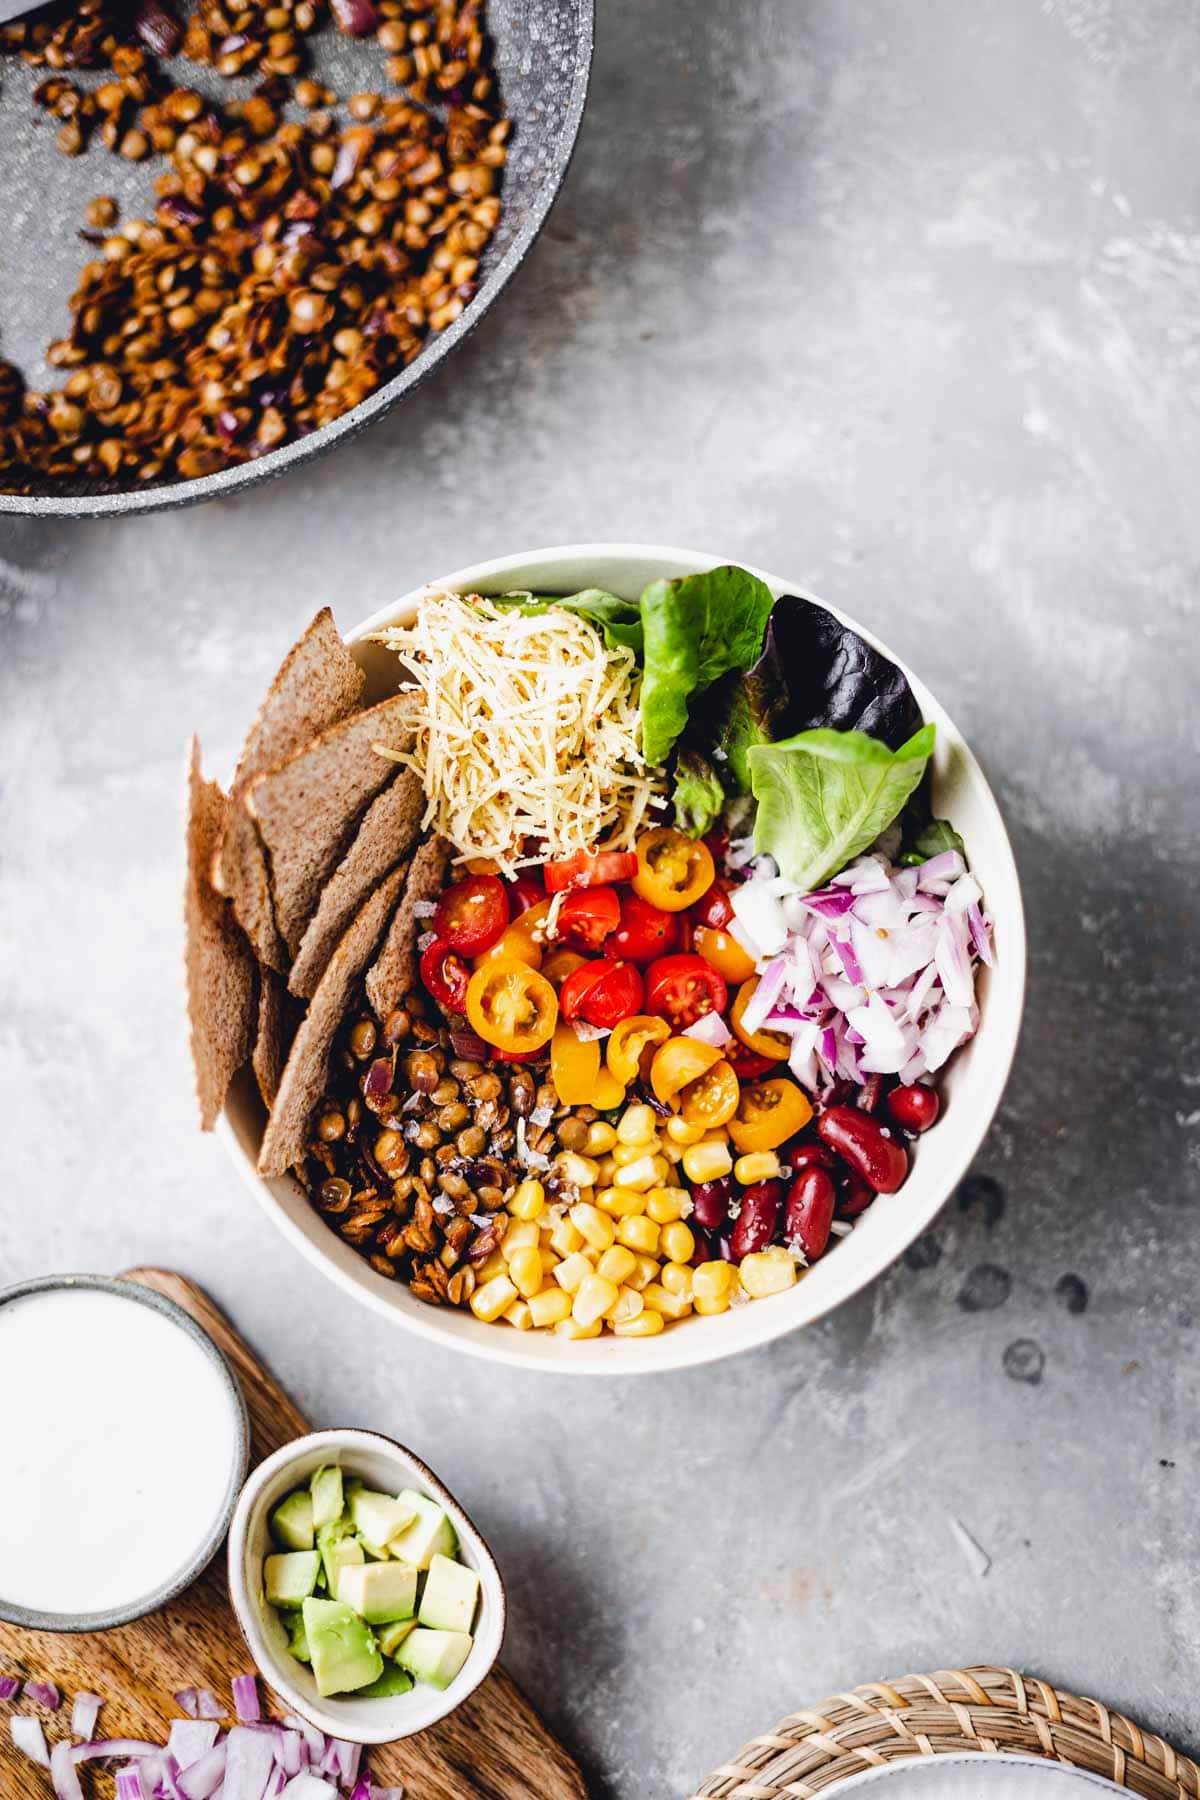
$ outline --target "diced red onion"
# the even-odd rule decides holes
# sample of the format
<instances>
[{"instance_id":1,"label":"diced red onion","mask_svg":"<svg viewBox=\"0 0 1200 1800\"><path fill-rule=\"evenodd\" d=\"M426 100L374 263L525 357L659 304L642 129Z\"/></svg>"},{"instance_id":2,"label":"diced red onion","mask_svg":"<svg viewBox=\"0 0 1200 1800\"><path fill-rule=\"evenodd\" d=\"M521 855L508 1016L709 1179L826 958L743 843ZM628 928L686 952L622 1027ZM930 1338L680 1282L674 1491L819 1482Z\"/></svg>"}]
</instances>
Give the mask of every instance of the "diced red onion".
<instances>
[{"instance_id":1,"label":"diced red onion","mask_svg":"<svg viewBox=\"0 0 1200 1800\"><path fill-rule=\"evenodd\" d=\"M189 1768L181 1772L178 1778L178 1787L186 1800L209 1800L223 1781L227 1755L226 1743L222 1742L216 1745Z\"/></svg>"},{"instance_id":2,"label":"diced red onion","mask_svg":"<svg viewBox=\"0 0 1200 1800\"><path fill-rule=\"evenodd\" d=\"M195 1688L186 1688L173 1694L174 1701L188 1717L194 1719L198 1717L197 1692Z\"/></svg>"},{"instance_id":3,"label":"diced red onion","mask_svg":"<svg viewBox=\"0 0 1200 1800\"><path fill-rule=\"evenodd\" d=\"M76 1740L87 1740L92 1739L103 1700L100 1696L87 1692L80 1692L75 1696L71 1718L71 1733Z\"/></svg>"},{"instance_id":4,"label":"diced red onion","mask_svg":"<svg viewBox=\"0 0 1200 1800\"><path fill-rule=\"evenodd\" d=\"M856 956L851 942L841 937L832 937L831 942L837 954L846 978L857 986L862 986L864 979L862 968Z\"/></svg>"},{"instance_id":5,"label":"diced red onion","mask_svg":"<svg viewBox=\"0 0 1200 1800\"><path fill-rule=\"evenodd\" d=\"M991 947L989 923L984 917L977 903L967 907L966 918L972 947L979 960L989 967L994 966L994 955Z\"/></svg>"},{"instance_id":6,"label":"diced red onion","mask_svg":"<svg viewBox=\"0 0 1200 1800\"><path fill-rule=\"evenodd\" d=\"M8 1676L0 1676L0 1701L11 1701L17 1699L22 1689L22 1683L19 1678Z\"/></svg>"},{"instance_id":7,"label":"diced red onion","mask_svg":"<svg viewBox=\"0 0 1200 1800\"><path fill-rule=\"evenodd\" d=\"M965 862L961 854L953 849L939 853L921 864L918 870L918 887L926 891L930 882L955 880L965 872Z\"/></svg>"},{"instance_id":8,"label":"diced red onion","mask_svg":"<svg viewBox=\"0 0 1200 1800\"><path fill-rule=\"evenodd\" d=\"M275 1763L274 1746L269 1735L238 1725L230 1731L225 1746L227 1752L224 1781L223 1800L262 1800Z\"/></svg>"},{"instance_id":9,"label":"diced red onion","mask_svg":"<svg viewBox=\"0 0 1200 1800\"><path fill-rule=\"evenodd\" d=\"M41 1722L35 1718L20 1714L11 1716L10 1727L12 1740L15 1747L32 1760L46 1768L50 1768L50 1756Z\"/></svg>"},{"instance_id":10,"label":"diced red onion","mask_svg":"<svg viewBox=\"0 0 1200 1800\"><path fill-rule=\"evenodd\" d=\"M117 1772L115 1800L145 1800L140 1774L136 1766L131 1766Z\"/></svg>"},{"instance_id":11,"label":"diced red onion","mask_svg":"<svg viewBox=\"0 0 1200 1800\"><path fill-rule=\"evenodd\" d=\"M212 1692L205 1688L198 1688L196 1692L196 1716L204 1720L223 1719L228 1716L227 1711L220 1703Z\"/></svg>"},{"instance_id":12,"label":"diced red onion","mask_svg":"<svg viewBox=\"0 0 1200 1800\"><path fill-rule=\"evenodd\" d=\"M780 898L772 893L767 882L753 879L733 889L730 896L735 920L750 938L757 959L773 957L785 948L788 937L787 925Z\"/></svg>"},{"instance_id":13,"label":"diced red onion","mask_svg":"<svg viewBox=\"0 0 1200 1800\"><path fill-rule=\"evenodd\" d=\"M167 1749L182 1770L188 1769L214 1746L220 1734L220 1727L216 1722L192 1720L177 1720L172 1722L169 1733Z\"/></svg>"},{"instance_id":14,"label":"diced red onion","mask_svg":"<svg viewBox=\"0 0 1200 1800\"><path fill-rule=\"evenodd\" d=\"M51 1681L34 1680L25 1682L24 1689L25 1698L52 1711L58 1710L62 1703L62 1695L58 1687Z\"/></svg>"},{"instance_id":15,"label":"diced red onion","mask_svg":"<svg viewBox=\"0 0 1200 1800\"><path fill-rule=\"evenodd\" d=\"M256 1677L252 1674L245 1674L232 1678L231 1689L237 1718L243 1724L261 1721L261 1710Z\"/></svg>"},{"instance_id":16,"label":"diced red onion","mask_svg":"<svg viewBox=\"0 0 1200 1800\"><path fill-rule=\"evenodd\" d=\"M373 1800L372 1787L369 1775L363 1775L356 1784L349 1800Z\"/></svg>"},{"instance_id":17,"label":"diced red onion","mask_svg":"<svg viewBox=\"0 0 1200 1800\"><path fill-rule=\"evenodd\" d=\"M787 981L791 965L789 957L776 956L767 963L760 976L757 986L749 999L743 1012L741 1023L746 1032L752 1034L759 1030L768 1014L772 1011Z\"/></svg>"},{"instance_id":18,"label":"diced red onion","mask_svg":"<svg viewBox=\"0 0 1200 1800\"><path fill-rule=\"evenodd\" d=\"M55 1745L51 1752L50 1763L51 1784L57 1800L84 1800L82 1786L75 1768L70 1740L64 1739Z\"/></svg>"},{"instance_id":19,"label":"diced red onion","mask_svg":"<svg viewBox=\"0 0 1200 1800\"><path fill-rule=\"evenodd\" d=\"M281 1800L336 1800L337 1790L332 1783L311 1773L306 1772L298 1775L288 1782L281 1794Z\"/></svg>"},{"instance_id":20,"label":"diced red onion","mask_svg":"<svg viewBox=\"0 0 1200 1800\"><path fill-rule=\"evenodd\" d=\"M722 1048L729 1042L732 1034L719 1013L713 1011L706 1014L684 1029L682 1035L717 1048Z\"/></svg>"},{"instance_id":21,"label":"diced red onion","mask_svg":"<svg viewBox=\"0 0 1200 1800\"><path fill-rule=\"evenodd\" d=\"M333 1744L336 1754L337 1767L343 1785L350 1786L356 1782L363 1748L358 1744L345 1740L334 1739Z\"/></svg>"}]
</instances>

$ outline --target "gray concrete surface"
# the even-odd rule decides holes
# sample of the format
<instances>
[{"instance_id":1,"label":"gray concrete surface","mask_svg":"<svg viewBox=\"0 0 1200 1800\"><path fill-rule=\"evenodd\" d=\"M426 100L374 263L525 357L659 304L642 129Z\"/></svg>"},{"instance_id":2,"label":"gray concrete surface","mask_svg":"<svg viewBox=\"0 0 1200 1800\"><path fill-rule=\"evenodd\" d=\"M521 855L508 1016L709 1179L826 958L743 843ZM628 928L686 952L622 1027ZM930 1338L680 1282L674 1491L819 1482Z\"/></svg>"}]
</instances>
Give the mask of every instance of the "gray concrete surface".
<instances>
[{"instance_id":1,"label":"gray concrete surface","mask_svg":"<svg viewBox=\"0 0 1200 1800\"><path fill-rule=\"evenodd\" d=\"M784 1710L861 1679L979 1659L1013 1663L1117 1704L1197 1749L1195 1557L1198 1164L1196 579L1200 557L1200 16L1183 0L999 0L605 0L591 112L564 199L513 292L461 355L383 426L314 469L237 503L116 526L5 528L0 609L0 1078L5 1128L0 1277L155 1260L183 1267L213 1290L318 1421L371 1421L421 1447L485 1522L509 1576L512 1668L612 1800L674 1795ZM878 628L927 678L976 743L1006 809L1026 884L1033 947L1027 1029L1008 1097L962 1203L951 1202L922 1249L822 1326L739 1362L690 1375L581 1387L441 1359L357 1310L282 1246L193 1123L178 1020L178 804L182 738L194 724L224 770L287 637L325 599L347 624L423 577L502 548L603 537L698 543L790 573ZM991 1559L981 1574L953 1520Z\"/></svg>"}]
</instances>

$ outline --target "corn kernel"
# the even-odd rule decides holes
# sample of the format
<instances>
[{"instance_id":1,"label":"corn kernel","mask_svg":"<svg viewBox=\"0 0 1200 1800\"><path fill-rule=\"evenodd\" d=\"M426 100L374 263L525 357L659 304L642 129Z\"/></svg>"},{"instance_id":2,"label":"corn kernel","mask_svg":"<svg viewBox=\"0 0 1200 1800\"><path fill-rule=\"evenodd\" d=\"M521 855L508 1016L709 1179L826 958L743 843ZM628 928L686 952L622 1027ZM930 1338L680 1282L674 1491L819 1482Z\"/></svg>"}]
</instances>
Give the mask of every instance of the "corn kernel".
<instances>
[{"instance_id":1,"label":"corn kernel","mask_svg":"<svg viewBox=\"0 0 1200 1800\"><path fill-rule=\"evenodd\" d=\"M657 1149L657 1139L652 1139L649 1144L633 1145L618 1143L611 1154L611 1159L615 1167L619 1168L638 1161L646 1155L654 1153Z\"/></svg>"},{"instance_id":2,"label":"corn kernel","mask_svg":"<svg viewBox=\"0 0 1200 1800\"><path fill-rule=\"evenodd\" d=\"M555 1160L555 1170L559 1177L570 1186L582 1189L595 1186L599 1172L598 1165L593 1159L568 1151L559 1154Z\"/></svg>"},{"instance_id":3,"label":"corn kernel","mask_svg":"<svg viewBox=\"0 0 1200 1800\"><path fill-rule=\"evenodd\" d=\"M637 1257L631 1250L621 1245L615 1244L603 1253L597 1265L597 1272L602 1276L621 1285L627 1278L637 1268Z\"/></svg>"},{"instance_id":4,"label":"corn kernel","mask_svg":"<svg viewBox=\"0 0 1200 1800\"><path fill-rule=\"evenodd\" d=\"M504 1319L518 1330L527 1331L533 1329L533 1322L529 1306L524 1299L519 1299L506 1309L503 1315Z\"/></svg>"},{"instance_id":5,"label":"corn kernel","mask_svg":"<svg viewBox=\"0 0 1200 1800\"><path fill-rule=\"evenodd\" d=\"M665 1182L668 1166L659 1155L644 1154L635 1161L616 1170L615 1185L636 1190L645 1190Z\"/></svg>"},{"instance_id":6,"label":"corn kernel","mask_svg":"<svg viewBox=\"0 0 1200 1800\"><path fill-rule=\"evenodd\" d=\"M501 1244L501 1252L506 1262L511 1262L519 1252L529 1249L536 1249L539 1243L539 1226L534 1222L516 1222L509 1227Z\"/></svg>"},{"instance_id":7,"label":"corn kernel","mask_svg":"<svg viewBox=\"0 0 1200 1800\"><path fill-rule=\"evenodd\" d=\"M539 1256L542 1268L544 1273L551 1273L558 1264L560 1259L548 1244L539 1245Z\"/></svg>"},{"instance_id":8,"label":"corn kernel","mask_svg":"<svg viewBox=\"0 0 1200 1800\"><path fill-rule=\"evenodd\" d=\"M538 1220L545 1208L545 1191L543 1185L535 1179L526 1179L519 1184L509 1205L509 1210L513 1216L522 1221Z\"/></svg>"},{"instance_id":9,"label":"corn kernel","mask_svg":"<svg viewBox=\"0 0 1200 1800\"><path fill-rule=\"evenodd\" d=\"M734 1178L739 1184L747 1186L763 1181L773 1179L779 1175L780 1166L777 1154L773 1150L748 1153L740 1156L733 1165Z\"/></svg>"},{"instance_id":10,"label":"corn kernel","mask_svg":"<svg viewBox=\"0 0 1200 1800\"><path fill-rule=\"evenodd\" d=\"M702 1316L715 1316L730 1310L730 1300L726 1295L719 1298L709 1298L693 1295L693 1306L696 1314Z\"/></svg>"},{"instance_id":11,"label":"corn kernel","mask_svg":"<svg viewBox=\"0 0 1200 1800\"><path fill-rule=\"evenodd\" d=\"M588 1326L602 1319L609 1310L616 1305L619 1298L619 1290L616 1284L597 1273L589 1273L575 1293L572 1308L572 1317L580 1324Z\"/></svg>"},{"instance_id":12,"label":"corn kernel","mask_svg":"<svg viewBox=\"0 0 1200 1800\"><path fill-rule=\"evenodd\" d=\"M691 1310L691 1300L681 1295L672 1293L658 1282L652 1282L641 1292L645 1307L674 1319L684 1318Z\"/></svg>"},{"instance_id":13,"label":"corn kernel","mask_svg":"<svg viewBox=\"0 0 1200 1800\"><path fill-rule=\"evenodd\" d=\"M676 1145L687 1146L700 1142L706 1134L706 1127L700 1124L692 1124L685 1121L681 1115L676 1114L667 1120L666 1129L667 1135Z\"/></svg>"},{"instance_id":14,"label":"corn kernel","mask_svg":"<svg viewBox=\"0 0 1200 1800\"><path fill-rule=\"evenodd\" d=\"M640 1191L628 1188L611 1187L597 1192L595 1204L604 1212L615 1217L629 1216L642 1211L643 1199Z\"/></svg>"},{"instance_id":15,"label":"corn kernel","mask_svg":"<svg viewBox=\"0 0 1200 1800\"><path fill-rule=\"evenodd\" d=\"M656 1279L658 1274L658 1264L656 1259L650 1255L640 1254L636 1257L637 1268L625 1277L625 1284L639 1292L643 1291L648 1284Z\"/></svg>"},{"instance_id":16,"label":"corn kernel","mask_svg":"<svg viewBox=\"0 0 1200 1800\"><path fill-rule=\"evenodd\" d=\"M477 1280L481 1285L496 1276L505 1273L507 1266L501 1251L497 1249L491 1253L476 1271Z\"/></svg>"},{"instance_id":17,"label":"corn kernel","mask_svg":"<svg viewBox=\"0 0 1200 1800\"><path fill-rule=\"evenodd\" d=\"M694 1298L693 1279L694 1270L688 1264L675 1261L670 1261L663 1264L660 1275L661 1284L669 1292L688 1300Z\"/></svg>"},{"instance_id":18,"label":"corn kernel","mask_svg":"<svg viewBox=\"0 0 1200 1800\"><path fill-rule=\"evenodd\" d=\"M603 1330L603 1323L600 1319L589 1325L582 1325L571 1315L559 1321L554 1328L556 1334L574 1340L599 1337Z\"/></svg>"},{"instance_id":19,"label":"corn kernel","mask_svg":"<svg viewBox=\"0 0 1200 1800\"><path fill-rule=\"evenodd\" d=\"M619 1289L619 1295L616 1305L610 1309L606 1316L613 1328L630 1322L644 1311L644 1302L642 1294L633 1288L624 1286Z\"/></svg>"},{"instance_id":20,"label":"corn kernel","mask_svg":"<svg viewBox=\"0 0 1200 1800\"><path fill-rule=\"evenodd\" d=\"M579 1203L572 1208L568 1217L589 1245L601 1251L608 1249L614 1241L615 1231L611 1220L593 1204Z\"/></svg>"},{"instance_id":21,"label":"corn kernel","mask_svg":"<svg viewBox=\"0 0 1200 1800\"><path fill-rule=\"evenodd\" d=\"M587 1258L578 1252L574 1252L566 1257L554 1272L554 1279L565 1292L573 1295L587 1278L593 1273L592 1267Z\"/></svg>"},{"instance_id":22,"label":"corn kernel","mask_svg":"<svg viewBox=\"0 0 1200 1800\"><path fill-rule=\"evenodd\" d=\"M695 1238L689 1227L681 1222L671 1222L663 1226L660 1237L660 1248L663 1256L676 1263L688 1264L695 1249Z\"/></svg>"},{"instance_id":23,"label":"corn kernel","mask_svg":"<svg viewBox=\"0 0 1200 1800\"><path fill-rule=\"evenodd\" d=\"M675 1169L682 1161L684 1148L670 1141L662 1143L660 1139L660 1153L669 1164Z\"/></svg>"},{"instance_id":24,"label":"corn kernel","mask_svg":"<svg viewBox=\"0 0 1200 1800\"><path fill-rule=\"evenodd\" d=\"M795 1284L798 1276L797 1265L786 1249L781 1246L774 1246L762 1252L749 1254L742 1259L739 1271L741 1286L753 1299L767 1297L784 1291Z\"/></svg>"},{"instance_id":25,"label":"corn kernel","mask_svg":"<svg viewBox=\"0 0 1200 1800\"><path fill-rule=\"evenodd\" d=\"M598 1159L598 1172L596 1186L599 1189L612 1186L617 1165L613 1156L606 1153Z\"/></svg>"},{"instance_id":26,"label":"corn kernel","mask_svg":"<svg viewBox=\"0 0 1200 1800\"><path fill-rule=\"evenodd\" d=\"M616 1234L620 1243L631 1249L648 1256L657 1252L660 1234L658 1225L643 1215L635 1215L620 1219Z\"/></svg>"},{"instance_id":27,"label":"corn kernel","mask_svg":"<svg viewBox=\"0 0 1200 1800\"><path fill-rule=\"evenodd\" d=\"M566 1257L581 1249L584 1239L568 1217L564 1216L556 1224L550 1235L550 1245L560 1257Z\"/></svg>"},{"instance_id":28,"label":"corn kernel","mask_svg":"<svg viewBox=\"0 0 1200 1800\"><path fill-rule=\"evenodd\" d=\"M683 1215L684 1205L688 1198L686 1191L677 1187L664 1186L654 1188L644 1196L646 1214L658 1224L665 1225L673 1221L679 1221Z\"/></svg>"},{"instance_id":29,"label":"corn kernel","mask_svg":"<svg viewBox=\"0 0 1200 1800\"><path fill-rule=\"evenodd\" d=\"M545 1288L528 1300L528 1307L534 1327L541 1329L555 1324L571 1315L571 1296L559 1287Z\"/></svg>"},{"instance_id":30,"label":"corn kernel","mask_svg":"<svg viewBox=\"0 0 1200 1800\"><path fill-rule=\"evenodd\" d=\"M521 1296L527 1299L538 1293L542 1287L545 1273L539 1248L534 1247L520 1249L510 1260L508 1274Z\"/></svg>"},{"instance_id":31,"label":"corn kernel","mask_svg":"<svg viewBox=\"0 0 1200 1800\"><path fill-rule=\"evenodd\" d=\"M605 1155L613 1150L618 1141L616 1130L612 1125L602 1120L595 1120L588 1126L588 1134L585 1145L586 1152L591 1156L597 1157Z\"/></svg>"},{"instance_id":32,"label":"corn kernel","mask_svg":"<svg viewBox=\"0 0 1200 1800\"><path fill-rule=\"evenodd\" d=\"M485 1322L493 1322L514 1302L519 1298L517 1289L505 1274L498 1274L475 1289L470 1299L470 1307L474 1315Z\"/></svg>"},{"instance_id":33,"label":"corn kernel","mask_svg":"<svg viewBox=\"0 0 1200 1800\"><path fill-rule=\"evenodd\" d=\"M727 1142L721 1139L710 1137L685 1149L683 1153L682 1166L689 1181L701 1183L719 1179L730 1173L733 1167L733 1159Z\"/></svg>"},{"instance_id":34,"label":"corn kernel","mask_svg":"<svg viewBox=\"0 0 1200 1800\"><path fill-rule=\"evenodd\" d=\"M664 1319L661 1313L644 1309L639 1315L626 1321L612 1323L611 1329L615 1335L630 1337L645 1337L659 1334L664 1328Z\"/></svg>"},{"instance_id":35,"label":"corn kernel","mask_svg":"<svg viewBox=\"0 0 1200 1800\"><path fill-rule=\"evenodd\" d=\"M656 1135L657 1119L652 1108L644 1104L628 1106L616 1128L618 1140L623 1144L644 1146L650 1144Z\"/></svg>"},{"instance_id":36,"label":"corn kernel","mask_svg":"<svg viewBox=\"0 0 1200 1800\"><path fill-rule=\"evenodd\" d=\"M713 1260L700 1265L693 1270L693 1291L698 1310L701 1301L725 1300L726 1304L737 1282L737 1269L733 1264L720 1260Z\"/></svg>"}]
</instances>

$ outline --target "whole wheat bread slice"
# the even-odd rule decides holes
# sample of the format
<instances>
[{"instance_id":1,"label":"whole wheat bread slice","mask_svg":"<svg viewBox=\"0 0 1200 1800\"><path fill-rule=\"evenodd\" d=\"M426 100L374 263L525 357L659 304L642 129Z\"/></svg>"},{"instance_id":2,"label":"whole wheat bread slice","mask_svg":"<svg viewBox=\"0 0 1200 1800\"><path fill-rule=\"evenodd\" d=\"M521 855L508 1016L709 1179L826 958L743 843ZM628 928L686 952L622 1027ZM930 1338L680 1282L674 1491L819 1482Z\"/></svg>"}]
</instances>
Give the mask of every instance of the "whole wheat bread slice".
<instances>
[{"instance_id":1,"label":"whole wheat bread slice","mask_svg":"<svg viewBox=\"0 0 1200 1800\"><path fill-rule=\"evenodd\" d=\"M395 774L394 762L374 749L378 742L397 752L411 747L410 698L403 693L337 723L276 768L256 777L248 786L243 800L257 826L267 851L276 924L292 956L296 954L323 887L347 848L362 810Z\"/></svg>"},{"instance_id":2,"label":"whole wheat bread slice","mask_svg":"<svg viewBox=\"0 0 1200 1800\"><path fill-rule=\"evenodd\" d=\"M314 993L333 950L357 910L386 872L406 855L418 833L425 802L421 779L407 768L398 774L369 805L346 855L323 888L317 908L304 933L287 981L292 994L308 998Z\"/></svg>"},{"instance_id":3,"label":"whole wheat bread slice","mask_svg":"<svg viewBox=\"0 0 1200 1800\"><path fill-rule=\"evenodd\" d=\"M401 892L405 872L397 867L379 885L356 916L330 960L290 1050L260 1150L258 1169L265 1176L279 1176L303 1160L310 1116L325 1087L331 1048L355 983L373 953Z\"/></svg>"},{"instance_id":4,"label":"whole wheat bread slice","mask_svg":"<svg viewBox=\"0 0 1200 1800\"><path fill-rule=\"evenodd\" d=\"M227 903L210 885L212 858L225 820L228 803L219 786L201 777L199 742L193 737L189 750L185 918L185 970L191 1047L202 1130L211 1130L222 1108L231 1078L249 1056L253 1029L255 968L252 952Z\"/></svg>"},{"instance_id":5,"label":"whole wheat bread slice","mask_svg":"<svg viewBox=\"0 0 1200 1800\"><path fill-rule=\"evenodd\" d=\"M261 1097L268 1109L274 1104L296 1021L283 978L268 967L260 970L260 981L256 1032L252 1055L252 1066Z\"/></svg>"},{"instance_id":6,"label":"whole wheat bread slice","mask_svg":"<svg viewBox=\"0 0 1200 1800\"><path fill-rule=\"evenodd\" d=\"M247 736L232 785L231 799L238 802L252 778L288 759L319 734L350 714L360 701L365 678L344 645L327 607L318 613L285 658ZM266 859L255 823L241 805L230 806L213 862L212 882L231 898L237 916L262 963L282 971L287 965L286 950L275 923Z\"/></svg>"},{"instance_id":7,"label":"whole wheat bread slice","mask_svg":"<svg viewBox=\"0 0 1200 1800\"><path fill-rule=\"evenodd\" d=\"M367 996L378 1017L384 1019L416 985L418 969L416 942L418 934L417 904L434 900L444 886L450 846L444 839L435 836L425 839L413 857L402 897L393 917L379 955L366 979Z\"/></svg>"}]
</instances>

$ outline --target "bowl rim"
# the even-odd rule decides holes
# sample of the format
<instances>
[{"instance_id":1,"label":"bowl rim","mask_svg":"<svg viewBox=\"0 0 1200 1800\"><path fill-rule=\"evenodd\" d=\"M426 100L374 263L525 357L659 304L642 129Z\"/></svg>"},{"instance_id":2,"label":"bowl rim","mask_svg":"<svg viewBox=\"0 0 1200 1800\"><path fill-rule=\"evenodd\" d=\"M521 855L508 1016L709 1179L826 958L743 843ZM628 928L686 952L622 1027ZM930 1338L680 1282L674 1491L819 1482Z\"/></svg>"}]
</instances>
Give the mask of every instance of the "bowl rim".
<instances>
[{"instance_id":1,"label":"bowl rim","mask_svg":"<svg viewBox=\"0 0 1200 1800\"><path fill-rule=\"evenodd\" d=\"M395 1742L428 1729L458 1709L488 1677L497 1662L507 1628L507 1598L504 1580L494 1553L469 1513L422 1458L396 1439L372 1429L350 1426L323 1428L290 1440L252 1469L238 1497L229 1526L227 1544L227 1579L231 1605L243 1638L261 1677L277 1698L325 1734L365 1745ZM247 1587L244 1570L251 1524L263 1503L263 1494L278 1473L310 1453L328 1446L330 1450L362 1448L397 1459L450 1516L460 1538L468 1541L480 1579L482 1611L494 1616L495 1642L466 1689L408 1730L396 1731L392 1718L376 1732L364 1733L339 1716L339 1696L331 1696L315 1705L303 1692L283 1682L262 1630L260 1611ZM441 1692L443 1702L451 1690Z\"/></svg>"},{"instance_id":2,"label":"bowl rim","mask_svg":"<svg viewBox=\"0 0 1200 1800\"><path fill-rule=\"evenodd\" d=\"M559 195L574 156L590 86L595 40L595 0L576 0L577 19L573 35L575 50L571 84L551 160L519 231L464 312L443 331L428 339L417 358L357 405L306 436L293 439L255 460L192 479L98 495L15 494L0 492L0 515L93 517L144 514L188 506L237 494L257 483L279 477L311 461L376 420L434 373L445 358L480 324L529 253Z\"/></svg>"},{"instance_id":3,"label":"bowl rim","mask_svg":"<svg viewBox=\"0 0 1200 1800\"><path fill-rule=\"evenodd\" d=\"M989 1075L976 1118L960 1132L958 1153L940 1196L931 1196L912 1216L912 1228L903 1245L874 1251L826 1291L801 1320L792 1318L786 1304L753 1308L757 1327L736 1344L721 1344L719 1332L672 1331L644 1342L623 1339L621 1360L590 1356L596 1345L571 1343L569 1355L545 1359L528 1354L522 1333L493 1331L496 1343L456 1336L440 1326L441 1309L428 1307L419 1314L400 1311L367 1277L384 1285L357 1256L354 1270L342 1269L319 1241L289 1216L244 1149L225 1107L216 1129L238 1172L284 1237L317 1269L372 1312L434 1344L484 1361L549 1375L617 1376L665 1373L739 1356L818 1321L881 1275L931 1223L968 1170L999 1108L1019 1042L1026 986L1026 930L1019 874L1001 811L986 776L966 738L932 691L880 637L846 612L803 587L743 559L685 547L631 542L588 542L536 547L478 561L423 583L381 607L344 635L348 647L360 646L428 589L494 588L507 577L547 564L608 562L671 564L683 572L734 562L764 580L775 591L796 593L816 601L889 657L906 674L923 709L935 708L944 744L961 759L965 778L990 820L1011 903L1000 975L1009 1016L1007 1035L989 1043ZM989 996L993 1012L999 1011L1001 992Z\"/></svg>"},{"instance_id":4,"label":"bowl rim","mask_svg":"<svg viewBox=\"0 0 1200 1800\"><path fill-rule=\"evenodd\" d=\"M215 1556L227 1534L246 1475L250 1451L249 1421L245 1397L228 1359L193 1316L165 1295L129 1279L85 1274L60 1274L28 1279L0 1289L0 1307L29 1295L52 1291L99 1291L144 1305L183 1329L214 1365L230 1398L236 1438L226 1495L210 1529L189 1561L147 1595L123 1606L85 1614L50 1613L9 1603L0 1596L0 1619L21 1629L70 1634L98 1632L129 1624L164 1607L198 1579Z\"/></svg>"}]
</instances>

